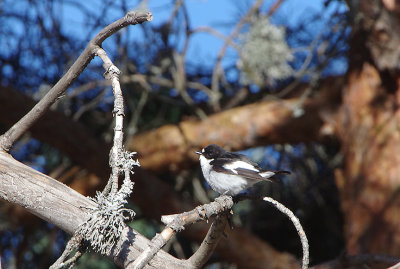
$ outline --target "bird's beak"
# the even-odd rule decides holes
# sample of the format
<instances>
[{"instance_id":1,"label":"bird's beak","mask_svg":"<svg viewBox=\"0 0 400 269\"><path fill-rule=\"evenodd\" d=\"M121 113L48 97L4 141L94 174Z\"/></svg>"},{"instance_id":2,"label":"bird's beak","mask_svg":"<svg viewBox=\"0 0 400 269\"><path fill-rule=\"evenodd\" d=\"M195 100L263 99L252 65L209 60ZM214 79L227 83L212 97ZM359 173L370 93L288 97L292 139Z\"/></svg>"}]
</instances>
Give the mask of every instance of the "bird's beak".
<instances>
[{"instance_id":1,"label":"bird's beak","mask_svg":"<svg viewBox=\"0 0 400 269\"><path fill-rule=\"evenodd\" d=\"M202 155L202 152L196 151L194 152L197 154Z\"/></svg>"}]
</instances>

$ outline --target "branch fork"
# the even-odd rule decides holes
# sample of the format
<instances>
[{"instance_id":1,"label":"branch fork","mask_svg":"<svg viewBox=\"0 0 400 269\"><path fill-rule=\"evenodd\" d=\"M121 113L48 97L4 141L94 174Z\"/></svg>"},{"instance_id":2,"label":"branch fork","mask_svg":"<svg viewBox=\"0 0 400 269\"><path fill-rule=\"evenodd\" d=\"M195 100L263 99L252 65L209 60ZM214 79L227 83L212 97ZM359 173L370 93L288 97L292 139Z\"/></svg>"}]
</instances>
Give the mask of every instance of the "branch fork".
<instances>
[{"instance_id":1,"label":"branch fork","mask_svg":"<svg viewBox=\"0 0 400 269\"><path fill-rule=\"evenodd\" d=\"M175 233L183 230L185 226L189 225L202 220L207 219L214 215L217 215L207 234L199 248L189 259L185 261L187 268L200 268L208 260L216 246L223 232L227 222L227 214L223 213L230 210L234 204L231 196L220 196L213 202L197 207L190 211L178 214L162 216L161 220L166 226L162 232L154 237L149 245L133 263L132 268L137 269L143 268L154 256L172 237Z\"/></svg>"},{"instance_id":2,"label":"branch fork","mask_svg":"<svg viewBox=\"0 0 400 269\"><path fill-rule=\"evenodd\" d=\"M115 97L114 102L113 115L115 118L113 145L110 151L109 163L112 171L108 182L102 193L97 191L96 197L91 199L96 203L97 207L88 211L90 211L88 220L81 225L68 243L66 249L62 255L52 267L59 268L66 266L64 260L76 249L80 250L86 241L95 251L105 255L110 255L112 251L120 251L123 240L119 240L126 226L125 222L132 220L135 215L135 211L123 208L132 191L134 183L130 180L130 175L134 166L140 166L138 160L134 161L132 158L135 153L126 151L123 146L123 135L124 103L123 96L119 80L120 71L113 63L104 50L100 46L104 39L113 33L113 25L116 29L115 32L124 25L135 24L153 19L150 13L143 13L129 12L124 18L119 20L123 24L115 25L118 21L107 27L91 40L87 49L102 60L105 71L104 75L106 79L111 81L113 92ZM119 176L124 174L124 180L119 191ZM77 251L78 256L75 260L81 256L83 252Z\"/></svg>"}]
</instances>

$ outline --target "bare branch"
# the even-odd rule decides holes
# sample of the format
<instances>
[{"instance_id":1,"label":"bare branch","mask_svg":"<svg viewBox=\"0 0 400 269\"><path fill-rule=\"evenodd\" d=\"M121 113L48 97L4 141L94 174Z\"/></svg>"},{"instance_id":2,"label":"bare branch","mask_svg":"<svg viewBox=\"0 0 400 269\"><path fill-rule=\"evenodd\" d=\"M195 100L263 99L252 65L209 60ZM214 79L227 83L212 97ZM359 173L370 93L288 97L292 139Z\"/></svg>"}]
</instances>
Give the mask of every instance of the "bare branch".
<instances>
[{"instance_id":1,"label":"bare branch","mask_svg":"<svg viewBox=\"0 0 400 269\"><path fill-rule=\"evenodd\" d=\"M139 269L144 267L175 233L183 230L185 226L201 220L207 219L212 216L231 209L233 205L232 197L228 196L219 196L215 201L205 205L199 206L192 210L191 211L162 217L162 222L168 226L160 233L156 235L152 240L150 244L135 261L132 268ZM188 260L188 267L199 268L194 265L196 264L204 264L211 254L219 240L219 238L227 221L220 221L218 218L211 227L200 248L200 252L193 258Z\"/></svg>"},{"instance_id":2,"label":"bare branch","mask_svg":"<svg viewBox=\"0 0 400 269\"><path fill-rule=\"evenodd\" d=\"M94 250L110 256L112 251L121 252L122 244L116 245L117 241L122 243L120 236L126 226L124 221L133 217L134 211L122 208L134 185L130 180L130 175L133 165L139 164L131 159L132 153L125 152L122 145L123 139L123 123L124 109L122 93L119 82L119 70L114 65L100 46L105 39L125 26L151 20L153 16L149 13L142 13L130 12L123 18L106 27L90 41L85 49L65 75L59 81L41 100L38 104L19 121L0 137L0 145L4 151L8 151L16 140L42 116L87 66L95 54L103 60L106 71L105 77L111 81L115 98L113 113L116 117L116 123L113 146L110 155L111 176L103 194L99 193L96 197L96 207L86 207L92 209L91 214L75 230L72 238L61 256L52 267L59 268L76 261L82 254L81 247L84 240L88 241ZM125 173L125 179L121 188L118 192L118 177L121 171ZM64 262L76 248L76 254L69 261ZM124 216L125 212L129 216ZM37 205L28 205L34 207Z\"/></svg>"},{"instance_id":3,"label":"bare branch","mask_svg":"<svg viewBox=\"0 0 400 269\"><path fill-rule=\"evenodd\" d=\"M277 0L271 7L267 14L267 16L272 16L277 10L280 6L282 4L283 0Z\"/></svg>"},{"instance_id":4,"label":"bare branch","mask_svg":"<svg viewBox=\"0 0 400 269\"><path fill-rule=\"evenodd\" d=\"M217 215L208 232L197 251L188 259L189 264L196 268L202 268L204 264L208 261L219 241L223 232L228 221L228 213L221 215Z\"/></svg>"},{"instance_id":5,"label":"bare branch","mask_svg":"<svg viewBox=\"0 0 400 269\"><path fill-rule=\"evenodd\" d=\"M184 56L175 52L173 55L173 57L175 64L176 68L175 72L171 72L174 80L174 84L175 86L182 98L188 105L193 106L195 111L197 115L200 119L204 119L207 118L207 117L204 111L196 106L194 102L190 96L187 91L186 84L187 84L186 77L186 73L184 65Z\"/></svg>"},{"instance_id":6,"label":"bare branch","mask_svg":"<svg viewBox=\"0 0 400 269\"><path fill-rule=\"evenodd\" d=\"M82 256L83 252L81 249L83 241L83 237L81 236L76 236L74 235L71 240L69 240L65 249L62 254L56 261L53 265L48 268L51 269L56 269L63 268L67 266L73 266L80 257ZM67 260L66 261L67 257L76 249L77 249L75 255L69 259Z\"/></svg>"},{"instance_id":7,"label":"bare branch","mask_svg":"<svg viewBox=\"0 0 400 269\"><path fill-rule=\"evenodd\" d=\"M119 81L119 76L120 72L118 68L113 64L111 60L103 49L97 46L96 55L100 57L104 63L103 66L106 71L104 75L106 79L111 81L113 91L115 99L114 100L114 105L113 114L115 117L115 125L114 132L113 145L110 154L110 160L109 160L112 171L109 182L104 190L103 194L106 195L110 192L111 195L113 195L117 192L118 188L118 179L120 172L120 168L118 164L119 159L122 154L123 150L123 130L124 108L124 102L122 92Z\"/></svg>"},{"instance_id":8,"label":"bare branch","mask_svg":"<svg viewBox=\"0 0 400 269\"><path fill-rule=\"evenodd\" d=\"M175 233L175 232L172 228L168 227L166 227L161 233L156 235L151 241L149 247L146 248L134 262L131 267L131 268L136 269L142 269L154 256L165 244L165 243L171 239L171 238Z\"/></svg>"},{"instance_id":9,"label":"bare branch","mask_svg":"<svg viewBox=\"0 0 400 269\"><path fill-rule=\"evenodd\" d=\"M41 100L22 118L15 124L4 134L0 138L0 147L5 151L9 151L16 140L20 138L50 107L68 88L83 71L93 58L95 55L97 47L101 46L102 42L107 38L119 30L129 25L133 25L153 20L151 13L145 12L131 12L122 18L107 26L91 40L85 49L67 72Z\"/></svg>"},{"instance_id":10,"label":"bare branch","mask_svg":"<svg viewBox=\"0 0 400 269\"><path fill-rule=\"evenodd\" d=\"M268 202L275 206L278 210L287 215L294 225L299 235L302 245L303 252L302 267L303 269L307 269L308 268L309 260L309 247L307 238L305 233L298 219L291 210L286 207L282 204L270 197L264 197L263 200Z\"/></svg>"},{"instance_id":11,"label":"bare branch","mask_svg":"<svg viewBox=\"0 0 400 269\"><path fill-rule=\"evenodd\" d=\"M125 222L131 220L136 213L132 210L123 208L133 188L133 182L129 179L134 165L139 166L139 163L132 160L133 153L126 152L123 147L123 134L124 102L119 80L120 71L112 62L104 50L99 46L97 46L95 52L103 61L103 66L106 71L104 75L106 79L110 80L115 98L114 101L113 115L115 116L115 123L113 144L109 156L109 161L112 171L108 182L102 193L98 192L93 200L96 202L96 207L90 208L91 212L90 217L84 222L80 226L68 243L66 248L63 254L52 267L55 268L60 268L65 264L64 260L76 249L80 248L86 239L95 251L105 255L110 255L113 250L119 251L122 247L118 242L125 226ZM120 190L118 192L118 183L119 175L124 173L125 178ZM80 258L79 252L81 251L77 250L76 258Z\"/></svg>"}]
</instances>

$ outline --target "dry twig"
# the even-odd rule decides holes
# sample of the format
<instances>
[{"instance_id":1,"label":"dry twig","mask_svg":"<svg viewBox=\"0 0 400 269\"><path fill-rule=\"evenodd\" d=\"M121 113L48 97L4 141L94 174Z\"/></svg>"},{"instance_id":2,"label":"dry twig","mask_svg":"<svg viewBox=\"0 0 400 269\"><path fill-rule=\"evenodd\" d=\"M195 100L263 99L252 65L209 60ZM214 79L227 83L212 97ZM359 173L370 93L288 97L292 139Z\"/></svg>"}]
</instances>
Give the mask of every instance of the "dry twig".
<instances>
[{"instance_id":1,"label":"dry twig","mask_svg":"<svg viewBox=\"0 0 400 269\"><path fill-rule=\"evenodd\" d=\"M183 230L185 226L205 219L209 219L211 216L216 215L231 209L233 205L232 197L228 196L221 196L216 198L214 202L197 207L191 211L162 217L162 222L168 226L160 233L156 235L152 240L150 246L142 252L142 253L135 261L132 268L138 269L143 268L176 232ZM188 268L199 268L207 261L216 246L227 222L226 214L223 216L218 216L214 221L200 247L193 256L186 260Z\"/></svg>"},{"instance_id":2,"label":"dry twig","mask_svg":"<svg viewBox=\"0 0 400 269\"><path fill-rule=\"evenodd\" d=\"M264 197L263 200L266 201L270 203L280 211L286 215L287 215L294 225L299 235L302 245L303 252L302 267L303 269L307 269L308 268L309 260L309 247L307 238L305 233L298 219L291 210L286 207L282 204L270 197Z\"/></svg>"}]
</instances>

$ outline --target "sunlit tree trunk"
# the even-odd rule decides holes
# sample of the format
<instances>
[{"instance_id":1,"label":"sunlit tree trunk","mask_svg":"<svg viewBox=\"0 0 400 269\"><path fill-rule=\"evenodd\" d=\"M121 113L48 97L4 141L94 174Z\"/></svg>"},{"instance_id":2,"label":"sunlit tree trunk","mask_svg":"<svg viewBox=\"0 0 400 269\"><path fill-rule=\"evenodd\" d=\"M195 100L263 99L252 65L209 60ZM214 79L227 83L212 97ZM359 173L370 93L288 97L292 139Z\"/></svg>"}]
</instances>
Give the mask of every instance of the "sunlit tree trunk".
<instances>
[{"instance_id":1,"label":"sunlit tree trunk","mask_svg":"<svg viewBox=\"0 0 400 269\"><path fill-rule=\"evenodd\" d=\"M338 126L344 157L344 169L338 172L336 176L338 186L341 196L342 209L345 217L345 237L347 250L350 254L363 253L382 253L396 255L400 255L400 105L399 69L400 41L400 35L399 5L392 1L359 1L359 6L354 7L354 25L350 44L351 48L349 57L350 63L347 79L347 84L343 92L343 102L340 112Z\"/></svg>"}]
</instances>

